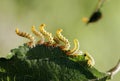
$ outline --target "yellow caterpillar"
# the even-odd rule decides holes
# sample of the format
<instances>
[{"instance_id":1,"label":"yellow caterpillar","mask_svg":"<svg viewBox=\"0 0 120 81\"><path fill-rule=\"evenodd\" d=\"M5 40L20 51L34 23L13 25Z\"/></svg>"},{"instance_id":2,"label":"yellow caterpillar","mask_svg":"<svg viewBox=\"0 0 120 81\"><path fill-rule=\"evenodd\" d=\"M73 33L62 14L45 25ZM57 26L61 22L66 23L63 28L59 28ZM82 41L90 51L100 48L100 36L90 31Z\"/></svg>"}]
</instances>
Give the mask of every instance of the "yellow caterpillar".
<instances>
[{"instance_id":1,"label":"yellow caterpillar","mask_svg":"<svg viewBox=\"0 0 120 81\"><path fill-rule=\"evenodd\" d=\"M33 36L29 34L24 32L19 31L18 27L15 31L17 35L22 36L20 37L24 37L30 40L31 41L27 43L28 46L33 47L35 45L34 42L35 41L34 37L31 37Z\"/></svg>"},{"instance_id":2,"label":"yellow caterpillar","mask_svg":"<svg viewBox=\"0 0 120 81\"><path fill-rule=\"evenodd\" d=\"M76 39L74 39L74 48L68 52L68 55L75 55L76 53L76 56L79 50L79 46L80 48L79 43L80 42ZM78 55L79 55L79 54L78 53Z\"/></svg>"},{"instance_id":3,"label":"yellow caterpillar","mask_svg":"<svg viewBox=\"0 0 120 81\"><path fill-rule=\"evenodd\" d=\"M54 40L52 36L52 33L47 32L44 28L45 26L45 24L41 24L40 29L40 31L43 35L47 37L50 44L54 44Z\"/></svg>"},{"instance_id":4,"label":"yellow caterpillar","mask_svg":"<svg viewBox=\"0 0 120 81\"><path fill-rule=\"evenodd\" d=\"M45 39L43 35L35 29L35 26L32 26L32 32L37 36L42 39L40 40L39 40L37 44L43 44Z\"/></svg>"},{"instance_id":5,"label":"yellow caterpillar","mask_svg":"<svg viewBox=\"0 0 120 81\"><path fill-rule=\"evenodd\" d=\"M85 59L86 61L87 59L87 64L90 66L94 66L95 64L95 62L92 56L87 52L84 53Z\"/></svg>"},{"instance_id":6,"label":"yellow caterpillar","mask_svg":"<svg viewBox=\"0 0 120 81\"><path fill-rule=\"evenodd\" d=\"M68 40L69 39L67 39L60 33L64 30L60 29L58 29L56 33L58 39L64 43L66 45L61 49L65 50L69 50L70 46L70 44Z\"/></svg>"}]
</instances>

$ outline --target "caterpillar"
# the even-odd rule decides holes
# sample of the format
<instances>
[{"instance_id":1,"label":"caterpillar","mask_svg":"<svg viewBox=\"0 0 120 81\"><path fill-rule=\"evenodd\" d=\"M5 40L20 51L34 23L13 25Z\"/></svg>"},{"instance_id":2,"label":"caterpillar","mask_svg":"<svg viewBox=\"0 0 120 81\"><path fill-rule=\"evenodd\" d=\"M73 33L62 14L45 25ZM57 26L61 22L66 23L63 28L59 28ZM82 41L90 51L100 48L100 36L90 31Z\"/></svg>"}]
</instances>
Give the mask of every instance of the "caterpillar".
<instances>
[{"instance_id":1,"label":"caterpillar","mask_svg":"<svg viewBox=\"0 0 120 81\"><path fill-rule=\"evenodd\" d=\"M67 39L60 33L64 30L60 29L59 29L56 31L56 35L58 39L64 43L65 43L65 46L62 47L63 50L69 50L70 46L70 44L68 40L69 39Z\"/></svg>"},{"instance_id":2,"label":"caterpillar","mask_svg":"<svg viewBox=\"0 0 120 81\"><path fill-rule=\"evenodd\" d=\"M77 53L79 50L80 45L79 47L79 41L76 39L74 39L74 48L69 51L68 54L68 55L72 55L70 54L74 55L77 54Z\"/></svg>"},{"instance_id":3,"label":"caterpillar","mask_svg":"<svg viewBox=\"0 0 120 81\"><path fill-rule=\"evenodd\" d=\"M19 31L19 29L17 27L15 31L16 33L16 34L22 37L24 37L30 40L31 41L26 44L31 47L35 46L34 40L35 42L35 40L33 36L27 33Z\"/></svg>"},{"instance_id":4,"label":"caterpillar","mask_svg":"<svg viewBox=\"0 0 120 81\"><path fill-rule=\"evenodd\" d=\"M46 37L47 37L50 44L54 44L55 42L53 36L52 38L52 33L47 32L44 28L45 26L45 24L41 24L40 27L40 32Z\"/></svg>"},{"instance_id":5,"label":"caterpillar","mask_svg":"<svg viewBox=\"0 0 120 81\"><path fill-rule=\"evenodd\" d=\"M86 61L87 59L87 62L88 66L92 66L91 67L95 65L95 62L92 56L87 52L84 53L85 59Z\"/></svg>"},{"instance_id":6,"label":"caterpillar","mask_svg":"<svg viewBox=\"0 0 120 81\"><path fill-rule=\"evenodd\" d=\"M32 32L37 36L42 39L38 41L37 44L43 44L45 39L43 35L39 32L36 30L35 26L32 26Z\"/></svg>"}]
</instances>

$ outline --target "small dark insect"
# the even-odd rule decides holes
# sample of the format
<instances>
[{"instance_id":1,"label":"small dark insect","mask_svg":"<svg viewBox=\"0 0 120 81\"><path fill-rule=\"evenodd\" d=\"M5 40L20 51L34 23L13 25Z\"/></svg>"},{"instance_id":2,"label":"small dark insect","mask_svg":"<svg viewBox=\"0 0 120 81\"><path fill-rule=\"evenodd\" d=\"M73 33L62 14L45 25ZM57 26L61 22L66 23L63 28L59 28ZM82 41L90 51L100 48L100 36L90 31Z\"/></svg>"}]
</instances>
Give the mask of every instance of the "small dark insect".
<instances>
[{"instance_id":1,"label":"small dark insect","mask_svg":"<svg viewBox=\"0 0 120 81\"><path fill-rule=\"evenodd\" d=\"M92 14L89 19L87 23L87 24L98 21L100 18L101 20L102 14L100 10L98 10Z\"/></svg>"},{"instance_id":2,"label":"small dark insect","mask_svg":"<svg viewBox=\"0 0 120 81\"><path fill-rule=\"evenodd\" d=\"M102 12L100 10L103 4L106 0L98 0L98 3L96 9L92 14L89 19L87 18L83 18L83 22L86 22L87 24L91 23L96 22L102 18Z\"/></svg>"}]
</instances>

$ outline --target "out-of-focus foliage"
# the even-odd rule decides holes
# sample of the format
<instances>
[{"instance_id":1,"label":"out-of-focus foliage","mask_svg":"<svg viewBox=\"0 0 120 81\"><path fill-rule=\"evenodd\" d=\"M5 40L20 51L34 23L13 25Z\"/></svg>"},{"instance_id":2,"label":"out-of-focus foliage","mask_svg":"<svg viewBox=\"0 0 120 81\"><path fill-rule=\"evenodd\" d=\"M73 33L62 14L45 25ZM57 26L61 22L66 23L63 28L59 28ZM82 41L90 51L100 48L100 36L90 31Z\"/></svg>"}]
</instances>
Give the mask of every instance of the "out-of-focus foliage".
<instances>
[{"instance_id":1,"label":"out-of-focus foliage","mask_svg":"<svg viewBox=\"0 0 120 81\"><path fill-rule=\"evenodd\" d=\"M119 6L120 0L115 0L117 1L111 0L106 0L101 10L103 14L103 18L98 22L93 24L89 24L88 26L80 20L84 17L89 17L94 10L96 6L97 2L97 0L0 0L0 50L0 56L6 56L6 55L9 51L11 49L21 44L21 39L17 39L19 38L15 36L14 30L17 26L21 29L29 31L28 28L33 25L39 26L39 24L44 23L45 23L50 26L47 29L52 32L59 28L57 27L63 28L65 32L64 34L72 41L71 39L78 38L80 42L81 48L82 50L86 50L90 52L95 59L97 68L103 70L104 72L110 68L108 67L110 67L114 66L117 61L120 57L120 50L119 52L120 45L120 41L119 43L120 37L120 28L119 17L120 11ZM116 75L112 81L119 81L120 78L118 73L118 75ZM24 38L22 41L25 42Z\"/></svg>"}]
</instances>

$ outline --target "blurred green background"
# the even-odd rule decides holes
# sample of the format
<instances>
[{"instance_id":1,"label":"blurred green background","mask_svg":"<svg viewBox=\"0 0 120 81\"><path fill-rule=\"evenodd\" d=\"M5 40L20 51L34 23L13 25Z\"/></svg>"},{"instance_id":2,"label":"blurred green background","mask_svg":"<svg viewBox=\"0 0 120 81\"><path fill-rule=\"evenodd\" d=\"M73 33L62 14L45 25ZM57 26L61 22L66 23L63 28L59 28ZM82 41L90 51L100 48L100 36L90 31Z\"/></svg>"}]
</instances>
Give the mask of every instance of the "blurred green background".
<instances>
[{"instance_id":1,"label":"blurred green background","mask_svg":"<svg viewBox=\"0 0 120 81\"><path fill-rule=\"evenodd\" d=\"M64 36L68 38L72 45L73 45L73 39L77 38L79 41L81 50L86 51L88 51L95 59L96 64L95 67L101 71L104 72L106 71L115 65L120 57L120 21L119 17L120 11L120 0L107 0L104 4L101 10L103 13L103 18L98 22L87 25L86 24L82 22L82 18L85 17L89 17L95 9L95 8L97 4L98 0L0 0L0 57L5 56L9 53L11 49L15 48L20 45L26 42L27 40L16 35L14 31L18 27L21 31L25 31L29 33L31 33L31 26L35 25L37 29L38 28L40 24L44 23L47 25L46 30L55 34L56 30L60 28L61 28L65 31L61 32L65 35ZM120 79L120 73L119 73L110 81L119 81Z\"/></svg>"}]
</instances>

